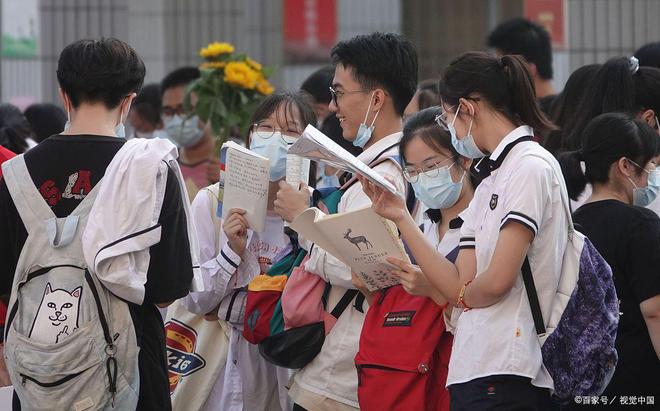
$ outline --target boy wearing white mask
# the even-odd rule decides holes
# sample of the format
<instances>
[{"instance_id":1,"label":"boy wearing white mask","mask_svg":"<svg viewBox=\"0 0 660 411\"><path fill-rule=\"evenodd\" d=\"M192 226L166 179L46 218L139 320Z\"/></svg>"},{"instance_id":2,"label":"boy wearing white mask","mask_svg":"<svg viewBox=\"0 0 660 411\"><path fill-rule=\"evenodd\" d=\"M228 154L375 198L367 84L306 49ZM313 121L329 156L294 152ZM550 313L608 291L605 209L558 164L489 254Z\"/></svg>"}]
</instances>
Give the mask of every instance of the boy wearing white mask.
<instances>
[{"instance_id":1,"label":"boy wearing white mask","mask_svg":"<svg viewBox=\"0 0 660 411\"><path fill-rule=\"evenodd\" d=\"M360 35L337 44L332 51L335 73L331 90L332 98L329 107L340 121L344 138L365 150L357 157L366 164L374 163L380 159L389 159L373 166L375 171L390 178L400 193L405 193L406 186L398 160L398 145L402 135L402 115L415 92L417 84L417 55L414 45L402 36L390 33L374 33L367 35ZM344 312L328 335L319 355L296 375L290 394L296 405L295 409L318 410L353 410L359 407L357 396L358 380L354 362L367 304L352 304ZM332 285L327 306L335 306L348 289L353 289L351 269L336 258L318 247L313 247L305 269L321 277ZM281 182L274 210L289 222L309 206L309 194L305 185L298 191ZM369 206L370 201L363 191L360 183L354 183L343 195L338 206L338 213L346 212ZM300 244L309 250L310 242L304 241Z\"/></svg>"},{"instance_id":2,"label":"boy wearing white mask","mask_svg":"<svg viewBox=\"0 0 660 411\"><path fill-rule=\"evenodd\" d=\"M182 67L171 72L161 81L162 105L162 117L163 127L169 139L180 148L179 157L179 164L187 186L190 199L194 198L199 189L219 181L220 166L214 148L214 140L205 125L194 113L194 106L196 102L196 96L192 95L191 102L193 106L192 112L185 112L184 101L187 85L200 76L199 70L194 67Z\"/></svg>"}]
</instances>

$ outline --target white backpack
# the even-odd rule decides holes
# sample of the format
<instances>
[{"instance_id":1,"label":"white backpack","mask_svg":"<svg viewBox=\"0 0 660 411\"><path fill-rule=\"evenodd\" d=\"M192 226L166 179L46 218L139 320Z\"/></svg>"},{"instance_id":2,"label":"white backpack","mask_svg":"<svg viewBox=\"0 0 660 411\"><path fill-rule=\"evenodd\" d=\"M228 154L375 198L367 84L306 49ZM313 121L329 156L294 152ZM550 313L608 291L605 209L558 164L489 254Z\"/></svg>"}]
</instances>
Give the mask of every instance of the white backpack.
<instances>
[{"instance_id":1,"label":"white backpack","mask_svg":"<svg viewBox=\"0 0 660 411\"><path fill-rule=\"evenodd\" d=\"M22 155L3 164L4 179L27 232L28 236L19 258L13 282L5 329L5 362L23 410L134 410L137 405L139 389L138 355L139 351L134 328L127 303L110 293L87 267L83 254L81 239L91 207L102 182L98 183L67 218L57 218L35 187Z\"/></svg>"}]
</instances>

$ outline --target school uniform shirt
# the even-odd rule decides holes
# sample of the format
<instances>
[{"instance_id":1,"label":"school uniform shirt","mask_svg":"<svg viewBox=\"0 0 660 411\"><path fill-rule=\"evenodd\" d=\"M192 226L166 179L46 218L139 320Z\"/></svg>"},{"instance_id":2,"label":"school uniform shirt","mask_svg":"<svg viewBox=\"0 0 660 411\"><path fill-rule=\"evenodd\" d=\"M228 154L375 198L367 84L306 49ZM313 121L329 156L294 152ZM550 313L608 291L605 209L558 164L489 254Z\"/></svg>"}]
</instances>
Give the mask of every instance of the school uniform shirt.
<instances>
[{"instance_id":1,"label":"school uniform shirt","mask_svg":"<svg viewBox=\"0 0 660 411\"><path fill-rule=\"evenodd\" d=\"M284 224L281 218L272 214L268 214L264 233L249 232L248 244L242 256L237 255L229 246L224 232L217 233L212 219L211 200L207 193L201 192L195 198L192 205L192 213L196 228L200 247L201 274L204 282L204 292L191 294L181 301L192 312L204 314L216 309L221 302L230 301L234 292L247 286L253 278L269 269L271 265L289 252L291 248L289 238L283 233ZM258 345L250 344L242 335L242 317L235 317L230 323L229 347L227 361L202 408L203 411L288 410L292 408L285 388L292 374L291 370L279 368L267 362L259 353ZM234 299L234 305L242 305L238 311L244 312L245 299ZM220 234L221 253L217 254L216 241Z\"/></svg>"},{"instance_id":2,"label":"school uniform shirt","mask_svg":"<svg viewBox=\"0 0 660 411\"><path fill-rule=\"evenodd\" d=\"M650 298L660 295L660 220L656 214L645 208L629 205L616 200L603 200L585 204L574 213L574 221L580 231L588 237L612 269L616 291L620 304L620 316L615 345L618 353L618 360L614 374L604 394L610 397L633 395L655 396L660 399L660 361L653 347L648 328L640 309L640 303Z\"/></svg>"},{"instance_id":3,"label":"school uniform shirt","mask_svg":"<svg viewBox=\"0 0 660 411\"><path fill-rule=\"evenodd\" d=\"M474 167L484 175L489 174L479 185L469 206L460 216L464 221L461 231L460 248L475 248L478 278L489 266L502 228L507 224L521 224L534 235L527 254L544 318L548 318L553 297L556 292L568 236L567 217L562 203L559 178L563 178L558 164L552 155L531 139L533 132L529 126L520 126L507 135L489 157L483 159ZM553 389L552 379L543 365L540 347L534 326L532 314L519 270L514 286L500 301L490 306L463 311L458 319L449 370L447 385L463 383L482 377L497 375L515 375L530 378L533 385Z\"/></svg>"},{"instance_id":4,"label":"school uniform shirt","mask_svg":"<svg viewBox=\"0 0 660 411\"><path fill-rule=\"evenodd\" d=\"M163 203L158 220L161 227L161 241L150 248L150 260L145 287L144 302L140 305L127 302L140 348L138 359L140 382L138 410L166 410L171 409L165 351L165 338L163 320L155 304L170 302L187 295L192 277L192 266L185 211L181 199L181 193L177 178L170 168L168 172ZM70 214L86 195L103 177L108 165L126 141L117 137L82 135L57 136L49 138L25 154L25 160L34 183L57 217L62 218ZM4 181L0 181L0 295L10 294L17 262L27 237L27 232Z\"/></svg>"},{"instance_id":5,"label":"school uniform shirt","mask_svg":"<svg viewBox=\"0 0 660 411\"><path fill-rule=\"evenodd\" d=\"M459 216L449 222L449 228L445 233L443 237L439 239L438 224L439 224L440 210L434 210L428 209L424 214L425 218L421 228L427 241L436 247L436 251L447 258L451 261L455 261L457 257L459 250L460 231L463 221ZM448 306L443 313L446 331L454 335L455 329L455 325L462 310L455 307Z\"/></svg>"},{"instance_id":6,"label":"school uniform shirt","mask_svg":"<svg viewBox=\"0 0 660 411\"><path fill-rule=\"evenodd\" d=\"M314 409L314 404L327 403L330 410L348 407L358 408L357 389L357 373L354 362L358 347L364 316L352 303L346 309L325 339L322 349L316 358L295 375L290 394L294 402L305 408ZM328 307L334 307L348 288L354 289L351 279L351 269L336 258L318 247L313 247L310 258L305 267L307 271L317 274L332 285L328 300ZM399 155L398 144L403 133L398 132L381 139L359 155L358 159L367 164L380 154L380 158ZM338 206L339 213L370 206L371 202L363 190L361 184L357 181L343 195ZM399 166L392 161L385 161L374 167L374 171L391 178L400 193L404 193L406 185ZM301 246L309 250L311 244L301 238ZM366 301L363 305L364 312L368 308Z\"/></svg>"},{"instance_id":7,"label":"school uniform shirt","mask_svg":"<svg viewBox=\"0 0 660 411\"><path fill-rule=\"evenodd\" d=\"M455 253L457 254L459 249L460 231L463 221L459 216L449 222L449 229L447 230L442 238L439 237L438 226L440 222L434 214L439 213L439 210L427 210L424 215L429 216L433 216L425 219L421 228L427 241L435 247L438 252L444 256L450 256Z\"/></svg>"}]
</instances>

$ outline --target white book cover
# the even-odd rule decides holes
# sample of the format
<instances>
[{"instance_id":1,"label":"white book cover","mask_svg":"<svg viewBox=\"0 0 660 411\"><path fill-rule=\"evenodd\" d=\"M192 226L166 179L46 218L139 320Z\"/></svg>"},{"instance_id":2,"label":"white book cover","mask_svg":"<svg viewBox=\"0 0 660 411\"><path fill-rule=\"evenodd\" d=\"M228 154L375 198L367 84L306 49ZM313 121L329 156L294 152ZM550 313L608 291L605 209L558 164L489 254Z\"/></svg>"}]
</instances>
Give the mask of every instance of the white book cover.
<instances>
[{"instance_id":1,"label":"white book cover","mask_svg":"<svg viewBox=\"0 0 660 411\"><path fill-rule=\"evenodd\" d=\"M269 159L257 154L229 140L229 142L224 143L221 150L226 149L225 169L223 173L224 192L222 202L222 218L226 219L231 208L239 208L246 211L246 216L250 229L256 232L263 232L265 228L269 183Z\"/></svg>"},{"instance_id":2,"label":"white book cover","mask_svg":"<svg viewBox=\"0 0 660 411\"><path fill-rule=\"evenodd\" d=\"M393 257L410 262L409 258L400 239L394 223L378 216L370 207L345 213L327 215L317 208L310 208L302 213L291 222L290 227L296 231L303 237L334 256L352 269L363 281L370 291L384 288L399 284L399 280L389 273L395 267L386 261L386 257Z\"/></svg>"},{"instance_id":3,"label":"white book cover","mask_svg":"<svg viewBox=\"0 0 660 411\"><path fill-rule=\"evenodd\" d=\"M397 192L396 187L381 175L333 141L312 125L308 125L299 139L287 149L289 154L293 154L327 164L338 169L363 176L375 184L387 190L396 195L403 196L402 194Z\"/></svg>"},{"instance_id":4,"label":"white book cover","mask_svg":"<svg viewBox=\"0 0 660 411\"><path fill-rule=\"evenodd\" d=\"M298 190L301 182L307 184L309 180L311 161L307 159L294 154L288 154L286 164L286 182Z\"/></svg>"}]
</instances>

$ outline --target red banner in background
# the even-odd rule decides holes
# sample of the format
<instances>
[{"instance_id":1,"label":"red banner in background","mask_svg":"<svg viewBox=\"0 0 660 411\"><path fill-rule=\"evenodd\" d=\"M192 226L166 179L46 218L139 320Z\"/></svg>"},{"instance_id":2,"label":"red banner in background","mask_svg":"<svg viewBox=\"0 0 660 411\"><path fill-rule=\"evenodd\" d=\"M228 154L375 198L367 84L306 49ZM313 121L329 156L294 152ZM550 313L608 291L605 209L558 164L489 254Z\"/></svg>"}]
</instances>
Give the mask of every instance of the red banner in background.
<instances>
[{"instance_id":1,"label":"red banner in background","mask_svg":"<svg viewBox=\"0 0 660 411\"><path fill-rule=\"evenodd\" d=\"M537 23L546 28L549 33L553 47L558 48L565 48L565 0L524 0L524 13L525 17Z\"/></svg>"},{"instance_id":2,"label":"red banner in background","mask_svg":"<svg viewBox=\"0 0 660 411\"><path fill-rule=\"evenodd\" d=\"M330 61L330 51L337 39L337 21L336 0L284 0L284 47L286 63L309 63Z\"/></svg>"}]
</instances>

